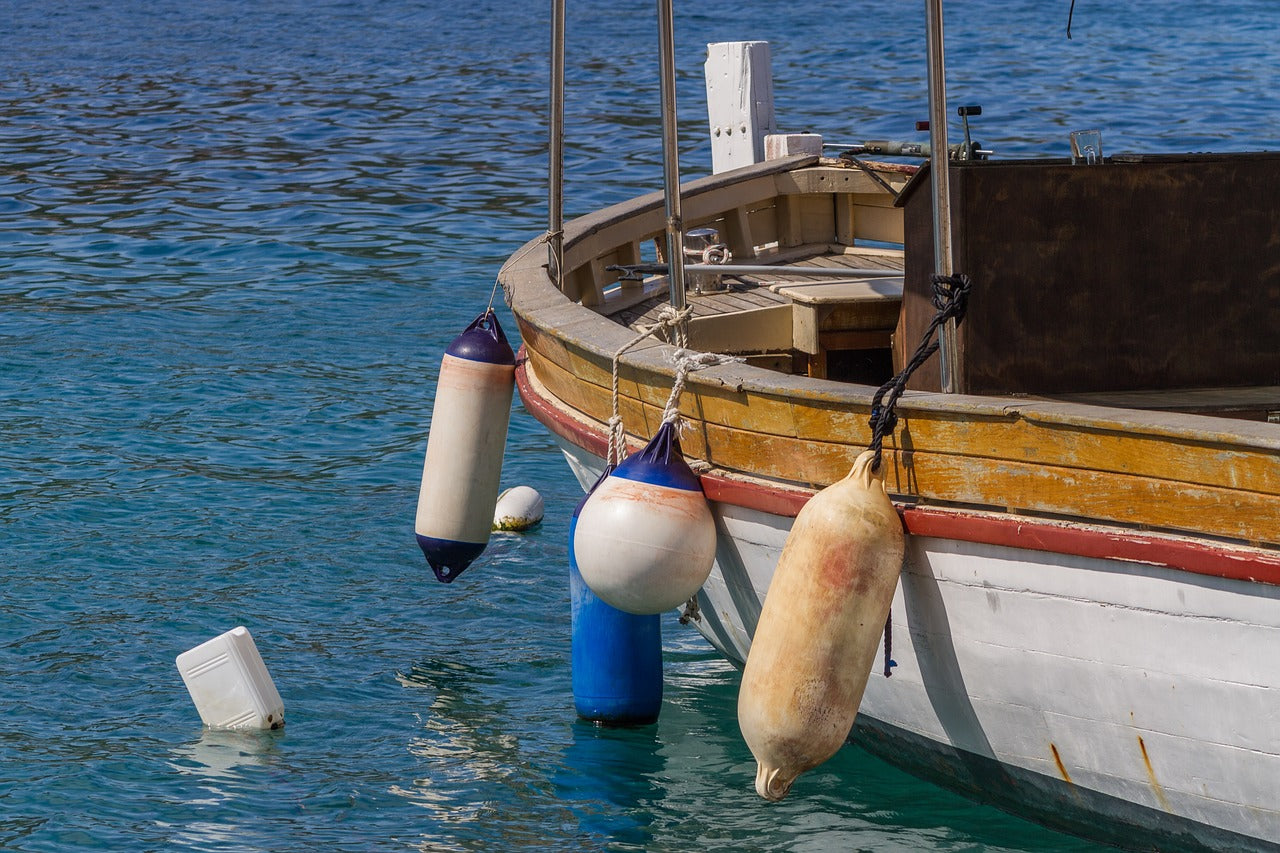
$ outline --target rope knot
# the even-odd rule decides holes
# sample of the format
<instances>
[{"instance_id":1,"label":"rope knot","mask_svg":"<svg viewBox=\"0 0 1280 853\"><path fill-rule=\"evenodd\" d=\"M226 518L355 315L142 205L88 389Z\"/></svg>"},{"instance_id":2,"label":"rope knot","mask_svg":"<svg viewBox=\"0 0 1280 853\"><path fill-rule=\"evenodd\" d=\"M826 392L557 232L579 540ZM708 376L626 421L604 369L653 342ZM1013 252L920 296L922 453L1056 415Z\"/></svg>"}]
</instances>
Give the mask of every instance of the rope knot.
<instances>
[{"instance_id":1,"label":"rope knot","mask_svg":"<svg viewBox=\"0 0 1280 853\"><path fill-rule=\"evenodd\" d=\"M871 441L867 447L876 454L870 469L879 472L883 440L896 428L898 422L895 407L911 375L939 349L939 343L933 338L940 327L949 319L954 319L957 324L964 318L972 282L966 274L933 275L931 301L937 312L929 325L912 357L899 373L879 388L873 398L870 415Z\"/></svg>"},{"instance_id":2,"label":"rope knot","mask_svg":"<svg viewBox=\"0 0 1280 853\"><path fill-rule=\"evenodd\" d=\"M692 306L687 306L678 310L668 304L661 307L655 323L649 327L641 327L643 331L647 328L654 330L679 327L691 317L693 312Z\"/></svg>"},{"instance_id":3,"label":"rope knot","mask_svg":"<svg viewBox=\"0 0 1280 853\"><path fill-rule=\"evenodd\" d=\"M882 405L873 405L870 417L870 422L874 432L879 431L881 436L892 433L898 422L898 417L892 408L887 408Z\"/></svg>"},{"instance_id":4,"label":"rope knot","mask_svg":"<svg viewBox=\"0 0 1280 853\"><path fill-rule=\"evenodd\" d=\"M677 420L679 416L679 400L684 388L688 373L701 368L744 361L742 358L714 353L677 349L673 355L672 360L676 368L672 391L663 412L663 423Z\"/></svg>"},{"instance_id":5,"label":"rope knot","mask_svg":"<svg viewBox=\"0 0 1280 853\"><path fill-rule=\"evenodd\" d=\"M969 276L962 274L948 276L936 275L932 277L932 292L931 301L936 310L943 314L942 322L953 317L957 322L962 320L967 310L967 302L971 287Z\"/></svg>"}]
</instances>

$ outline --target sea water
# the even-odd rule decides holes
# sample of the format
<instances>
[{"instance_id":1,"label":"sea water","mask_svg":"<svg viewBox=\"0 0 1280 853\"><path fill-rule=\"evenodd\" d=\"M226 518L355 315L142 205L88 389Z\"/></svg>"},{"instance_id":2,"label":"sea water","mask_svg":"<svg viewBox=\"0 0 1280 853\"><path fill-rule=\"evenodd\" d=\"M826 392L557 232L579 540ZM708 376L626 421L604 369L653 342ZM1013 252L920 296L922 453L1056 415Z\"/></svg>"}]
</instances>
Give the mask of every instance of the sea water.
<instances>
[{"instance_id":1,"label":"sea water","mask_svg":"<svg viewBox=\"0 0 1280 853\"><path fill-rule=\"evenodd\" d=\"M488 304L501 261L545 227L545 126L549 3L238 0L6 3L0 37L0 848L29 851L110 850L1085 850L1089 845L960 798L850 748L801 780L785 803L765 804L752 791L754 764L735 727L737 673L672 616L665 622L666 694L659 723L635 730L603 730L575 720L570 692L566 528L579 492L549 437L516 404L502 481L540 489L547 519L529 534L497 534L482 559L449 587L434 582L411 532L435 376L446 343ZM982 104L974 136L1003 155L1066 155L1070 130L1101 128L1105 152L1277 148L1277 9L1271 1L1078 3L1067 39L1068 2L954 3L947 17L952 104ZM913 123L927 116L922 2L777 4L704 0L677 4L682 167L692 177L709 167L700 67L706 41L759 38L772 42L779 126L849 143L871 138L919 139ZM569 4L567 203L570 216L661 186L654 7L613 1ZM174 664L174 656L239 624L249 628L286 704L287 728L257 735L204 731Z\"/></svg>"}]
</instances>

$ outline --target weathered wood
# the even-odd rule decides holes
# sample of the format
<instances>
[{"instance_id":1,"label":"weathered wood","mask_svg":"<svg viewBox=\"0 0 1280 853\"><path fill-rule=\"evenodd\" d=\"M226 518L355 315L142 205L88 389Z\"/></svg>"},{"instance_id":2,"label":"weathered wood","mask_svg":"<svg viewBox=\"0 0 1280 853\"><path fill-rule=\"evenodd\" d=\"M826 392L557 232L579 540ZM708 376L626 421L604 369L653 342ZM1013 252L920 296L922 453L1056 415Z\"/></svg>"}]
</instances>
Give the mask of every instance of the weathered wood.
<instances>
[{"instance_id":1,"label":"weathered wood","mask_svg":"<svg viewBox=\"0 0 1280 853\"><path fill-rule=\"evenodd\" d=\"M690 320L688 331L690 347L697 350L729 354L778 352L790 350L792 346L792 311L789 305L777 305L768 307L752 308L728 314L715 314Z\"/></svg>"},{"instance_id":2,"label":"weathered wood","mask_svg":"<svg viewBox=\"0 0 1280 853\"><path fill-rule=\"evenodd\" d=\"M775 227L777 235L777 240L780 247L794 247L805 243L800 207L801 202L798 196L781 195L776 197L775 206Z\"/></svg>"},{"instance_id":3,"label":"weathered wood","mask_svg":"<svg viewBox=\"0 0 1280 853\"><path fill-rule=\"evenodd\" d=\"M840 193L833 196L833 200L835 208L835 238L836 242L848 245L853 245L856 239L855 223L857 222L856 207L853 193Z\"/></svg>"},{"instance_id":4,"label":"weathered wood","mask_svg":"<svg viewBox=\"0 0 1280 853\"><path fill-rule=\"evenodd\" d=\"M800 218L801 242L806 243L836 242L838 238L836 227L835 197L829 194L799 196L797 205Z\"/></svg>"},{"instance_id":5,"label":"weathered wood","mask_svg":"<svg viewBox=\"0 0 1280 853\"><path fill-rule=\"evenodd\" d=\"M591 257L625 242L641 241L664 230L663 194L659 191L602 209L567 223L565 227L566 269L586 262ZM777 193L776 175L814 164L818 158L802 156L763 163L690 182L682 186L685 219L692 222L702 216L709 218L736 205L754 206L768 203ZM711 201L702 200L704 196L711 196Z\"/></svg>"},{"instance_id":6,"label":"weathered wood","mask_svg":"<svg viewBox=\"0 0 1280 853\"><path fill-rule=\"evenodd\" d=\"M902 244L905 238L904 221L901 210L893 208L891 201L881 196L866 194L854 195L853 211L855 236L860 239Z\"/></svg>"},{"instance_id":7,"label":"weathered wood","mask_svg":"<svg viewBox=\"0 0 1280 853\"><path fill-rule=\"evenodd\" d=\"M888 447L897 456L889 483L896 492L932 499L1228 536L1256 542L1280 543L1280 531L1275 508L1280 489L1280 448L1235 454L1237 460L1228 468L1219 463L1225 449L1206 437L1182 445L1132 429L1108 431L1099 417L1065 431L1053 416L1038 424L1035 403L1024 412L1012 409L994 416L959 412L928 414L904 402L902 427ZM699 377L693 376L680 408L697 421L699 438L685 446L690 455L702 455L700 448L709 448L708 462L725 469L819 485L843 475L850 446L861 446L870 439L864 413L824 410L774 397L776 414L770 417L768 397L738 393L736 405L725 408L723 395L703 393ZM551 393L602 423L608 416L608 370L595 358L572 358L570 370L553 367L540 354L530 362ZM670 378L624 370L622 414L632 431L651 434L659 422ZM956 401L955 396L929 395L931 404ZM804 439L797 412L807 415ZM1214 500L1232 512L1211 511Z\"/></svg>"},{"instance_id":8,"label":"weathered wood","mask_svg":"<svg viewBox=\"0 0 1280 853\"><path fill-rule=\"evenodd\" d=\"M853 193L886 199L892 205L892 198L877 181L864 171L846 166L821 165L801 170L796 170L776 175L775 180L779 193L798 195L828 195L840 193ZM909 171L895 171L881 172L881 177L897 191L906 187L913 173Z\"/></svg>"},{"instance_id":9,"label":"weathered wood","mask_svg":"<svg viewBox=\"0 0 1280 853\"><path fill-rule=\"evenodd\" d=\"M1269 204L1241 204L1241 199L1271 198L1280 194L1280 153L1259 154L1133 156L1086 169L1064 161L970 162L951 165L955 269L974 281L967 318L956 331L962 360L957 372L961 389L969 393L1067 394L1215 386L1270 386L1280 382L1280 213ZM907 290L901 338L912 349L932 315L928 300L931 250L931 204L924 174L904 195L909 235ZM936 388L936 374L929 370L911 387Z\"/></svg>"},{"instance_id":10,"label":"weathered wood","mask_svg":"<svg viewBox=\"0 0 1280 853\"><path fill-rule=\"evenodd\" d=\"M823 144L821 134L805 133L798 134L767 134L764 141L765 159L773 159L800 154L821 155Z\"/></svg>"},{"instance_id":11,"label":"weathered wood","mask_svg":"<svg viewBox=\"0 0 1280 853\"><path fill-rule=\"evenodd\" d=\"M723 221L724 228L723 236L733 256L742 262L755 256L754 248L756 244L753 239L749 218L745 207L737 206L726 212Z\"/></svg>"},{"instance_id":12,"label":"weathered wood","mask_svg":"<svg viewBox=\"0 0 1280 853\"><path fill-rule=\"evenodd\" d=\"M719 173L765 160L764 137L775 130L772 86L770 46L765 41L739 41L708 44L704 73L709 122L713 172Z\"/></svg>"},{"instance_id":13,"label":"weathered wood","mask_svg":"<svg viewBox=\"0 0 1280 853\"><path fill-rule=\"evenodd\" d=\"M833 348L825 333L874 330L883 330L888 335L896 324L901 302L901 279L875 279L874 280L822 281L776 285L771 288L794 302L793 321L793 337L796 349L816 356L825 349Z\"/></svg>"},{"instance_id":14,"label":"weathered wood","mask_svg":"<svg viewBox=\"0 0 1280 853\"><path fill-rule=\"evenodd\" d=\"M1238 487L1242 481L1261 494L1280 495L1280 436L1267 425L1233 424L1231 433L1216 420L1206 424L1220 429L1176 433L1181 440L1172 442L1169 427L1191 416L1152 412L1134 412L1121 419L1115 411L1062 403L1005 400L998 406L973 396L908 394L899 405L903 424L889 443L907 452L925 448L934 453L966 453L993 461L1012 460L1114 473L1215 488ZM700 372L688 378L688 393L696 397L704 417L737 429L802 438L807 441L865 444L871 438L868 424L870 389L831 384L833 392L798 404L780 388L772 394L731 391L705 380ZM665 402L671 379L660 374L628 369L623 372L626 395L637 396L660 408ZM607 389L612 379L608 359L576 358L572 373L578 380ZM1220 454L1233 451L1239 456L1232 466L1221 465ZM1245 453L1242 449L1265 436L1270 440L1255 452Z\"/></svg>"}]
</instances>

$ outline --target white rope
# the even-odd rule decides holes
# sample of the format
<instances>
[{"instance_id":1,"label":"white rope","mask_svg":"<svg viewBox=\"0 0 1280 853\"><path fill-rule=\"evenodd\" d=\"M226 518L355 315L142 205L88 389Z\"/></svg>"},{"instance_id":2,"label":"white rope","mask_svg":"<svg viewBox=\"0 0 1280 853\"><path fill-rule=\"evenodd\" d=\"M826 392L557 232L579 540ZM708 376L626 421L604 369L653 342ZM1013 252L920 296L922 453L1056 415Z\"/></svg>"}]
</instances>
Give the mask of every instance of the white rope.
<instances>
[{"instance_id":1,"label":"white rope","mask_svg":"<svg viewBox=\"0 0 1280 853\"><path fill-rule=\"evenodd\" d=\"M707 367L744 361L740 358L713 353L691 351L680 349L672 356L676 369L672 391L664 409L662 423L676 422L679 418L679 402L689 372Z\"/></svg>"},{"instance_id":2,"label":"white rope","mask_svg":"<svg viewBox=\"0 0 1280 853\"><path fill-rule=\"evenodd\" d=\"M639 326L637 336L614 353L612 363L611 416L608 422L609 431L607 463L611 466L621 463L625 447L625 433L619 410L619 363L622 355L648 338L668 328L674 328L677 345L683 348L687 343L687 321L692 313L692 307L688 306L678 311L669 305L663 305L655 322L648 325Z\"/></svg>"}]
</instances>

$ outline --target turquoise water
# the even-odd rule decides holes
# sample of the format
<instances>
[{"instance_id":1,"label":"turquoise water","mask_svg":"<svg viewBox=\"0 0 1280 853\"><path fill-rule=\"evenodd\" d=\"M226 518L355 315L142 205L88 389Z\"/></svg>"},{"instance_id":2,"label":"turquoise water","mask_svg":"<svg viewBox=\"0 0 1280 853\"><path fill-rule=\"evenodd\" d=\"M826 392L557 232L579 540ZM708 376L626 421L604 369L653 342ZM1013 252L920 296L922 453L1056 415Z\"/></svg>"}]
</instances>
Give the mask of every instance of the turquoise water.
<instances>
[{"instance_id":1,"label":"turquoise water","mask_svg":"<svg viewBox=\"0 0 1280 853\"><path fill-rule=\"evenodd\" d=\"M575 720L570 693L565 531L578 491L551 442L516 405L503 482L536 485L547 501L547 521L530 535L496 535L484 559L452 586L435 584L412 538L412 518L434 380L443 346L484 307L501 260L544 227L545 3L153 2L7 4L0 40L0 678L0 847L16 850L687 850L1085 850L1089 845L945 793L849 747L773 806L752 793L753 764L734 722L737 677L692 630L665 623L667 678L662 720L653 728L603 732ZM977 137L1003 154L1065 154L1068 130L1101 126L1107 151L1277 148L1277 8L1270 2L1077 4L1072 41L1065 40L1067 2L956 3L948 19L953 102L984 104ZM707 0L678 9L684 164L690 176L705 171L701 43L743 37L773 41L779 120L787 129L817 129L836 141L910 134L923 115L920 4L816 3L807 15L780 15L778 4ZM660 185L652 4L570 4L568 206L574 214ZM176 654L240 623L250 628L286 702L287 728L264 736L204 732L173 664Z\"/></svg>"}]
</instances>

